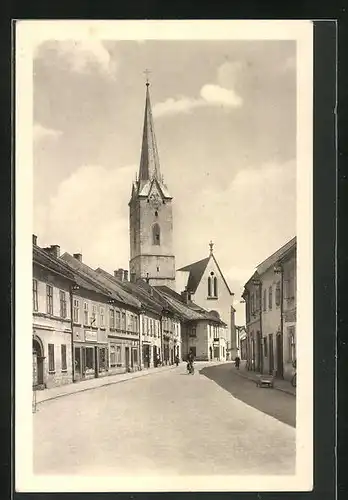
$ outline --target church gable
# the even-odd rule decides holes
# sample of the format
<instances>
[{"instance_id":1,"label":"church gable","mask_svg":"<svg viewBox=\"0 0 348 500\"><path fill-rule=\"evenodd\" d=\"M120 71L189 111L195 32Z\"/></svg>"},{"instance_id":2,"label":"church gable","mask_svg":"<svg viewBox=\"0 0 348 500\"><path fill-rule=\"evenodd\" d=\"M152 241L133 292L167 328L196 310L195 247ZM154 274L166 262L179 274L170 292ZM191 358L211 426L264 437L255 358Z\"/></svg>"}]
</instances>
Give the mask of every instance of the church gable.
<instances>
[{"instance_id":1,"label":"church gable","mask_svg":"<svg viewBox=\"0 0 348 500\"><path fill-rule=\"evenodd\" d=\"M208 300L217 300L223 296L232 296L233 294L230 289L216 260L214 255L210 255L208 262L197 286L196 293L197 296L204 297Z\"/></svg>"}]
</instances>

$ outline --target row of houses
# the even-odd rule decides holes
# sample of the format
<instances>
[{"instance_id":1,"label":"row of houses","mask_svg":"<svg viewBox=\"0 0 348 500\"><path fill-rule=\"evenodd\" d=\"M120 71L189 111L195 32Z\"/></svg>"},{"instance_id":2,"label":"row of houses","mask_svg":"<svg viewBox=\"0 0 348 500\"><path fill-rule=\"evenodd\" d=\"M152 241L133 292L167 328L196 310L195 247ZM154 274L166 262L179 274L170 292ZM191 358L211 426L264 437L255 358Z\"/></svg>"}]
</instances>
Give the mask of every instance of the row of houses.
<instances>
[{"instance_id":1,"label":"row of houses","mask_svg":"<svg viewBox=\"0 0 348 500\"><path fill-rule=\"evenodd\" d=\"M33 235L33 339L33 386L43 389L91 378L145 369L175 362L175 358L185 359L190 349L198 360L225 360L227 355L227 327L216 311L209 311L192 302L189 291L179 294L166 286L151 286L145 279L130 283L127 270L119 269L112 275L101 268L93 269L84 263L80 254L61 253L58 245L42 248L38 245L37 237Z\"/></svg>"},{"instance_id":2,"label":"row of houses","mask_svg":"<svg viewBox=\"0 0 348 500\"><path fill-rule=\"evenodd\" d=\"M296 236L256 267L256 271L244 286L243 298L245 302L246 322L246 328L240 338L240 354L242 361L244 360L247 369L262 373L273 374L280 378L291 379L293 372L293 364L296 360Z\"/></svg>"}]
</instances>

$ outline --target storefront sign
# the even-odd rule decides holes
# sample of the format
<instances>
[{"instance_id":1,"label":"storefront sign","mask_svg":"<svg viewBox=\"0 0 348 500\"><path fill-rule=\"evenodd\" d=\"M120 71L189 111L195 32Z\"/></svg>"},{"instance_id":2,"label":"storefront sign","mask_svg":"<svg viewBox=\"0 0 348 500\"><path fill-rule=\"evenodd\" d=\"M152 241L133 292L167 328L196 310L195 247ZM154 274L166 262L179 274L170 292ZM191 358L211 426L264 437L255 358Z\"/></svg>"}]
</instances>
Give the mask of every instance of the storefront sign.
<instances>
[{"instance_id":1,"label":"storefront sign","mask_svg":"<svg viewBox=\"0 0 348 500\"><path fill-rule=\"evenodd\" d=\"M97 342L98 338L97 335L97 331L91 330L85 330L85 341L88 341Z\"/></svg>"}]
</instances>

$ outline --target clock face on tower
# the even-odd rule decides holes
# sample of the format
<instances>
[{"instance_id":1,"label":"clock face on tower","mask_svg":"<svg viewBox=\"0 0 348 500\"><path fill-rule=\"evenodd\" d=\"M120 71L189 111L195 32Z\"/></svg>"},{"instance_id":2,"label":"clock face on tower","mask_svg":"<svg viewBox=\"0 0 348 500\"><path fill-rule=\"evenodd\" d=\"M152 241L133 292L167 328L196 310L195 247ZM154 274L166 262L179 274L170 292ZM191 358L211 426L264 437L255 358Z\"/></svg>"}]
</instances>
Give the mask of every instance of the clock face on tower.
<instances>
[{"instance_id":1,"label":"clock face on tower","mask_svg":"<svg viewBox=\"0 0 348 500\"><path fill-rule=\"evenodd\" d=\"M149 202L151 206L155 209L158 209L161 203L161 198L159 194L157 193L152 193L149 198Z\"/></svg>"}]
</instances>

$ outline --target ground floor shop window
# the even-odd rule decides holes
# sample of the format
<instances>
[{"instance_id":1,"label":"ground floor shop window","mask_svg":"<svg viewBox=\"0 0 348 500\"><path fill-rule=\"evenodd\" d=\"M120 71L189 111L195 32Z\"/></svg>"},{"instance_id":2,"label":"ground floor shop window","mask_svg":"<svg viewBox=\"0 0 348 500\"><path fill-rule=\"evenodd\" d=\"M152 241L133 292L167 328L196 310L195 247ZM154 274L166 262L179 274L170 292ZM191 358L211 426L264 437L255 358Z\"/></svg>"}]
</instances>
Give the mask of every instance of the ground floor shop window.
<instances>
[{"instance_id":1,"label":"ground floor shop window","mask_svg":"<svg viewBox=\"0 0 348 500\"><path fill-rule=\"evenodd\" d=\"M214 358L218 359L219 357L219 347L214 347Z\"/></svg>"},{"instance_id":2,"label":"ground floor shop window","mask_svg":"<svg viewBox=\"0 0 348 500\"><path fill-rule=\"evenodd\" d=\"M121 346L117 345L116 346L116 366L118 367L122 366L121 350Z\"/></svg>"},{"instance_id":3,"label":"ground floor shop window","mask_svg":"<svg viewBox=\"0 0 348 500\"><path fill-rule=\"evenodd\" d=\"M94 348L92 347L86 347L85 350L85 372L86 374L93 373L94 371Z\"/></svg>"},{"instance_id":4,"label":"ground floor shop window","mask_svg":"<svg viewBox=\"0 0 348 500\"><path fill-rule=\"evenodd\" d=\"M133 348L133 361L136 366L138 363L138 352L137 348Z\"/></svg>"},{"instance_id":5,"label":"ground floor shop window","mask_svg":"<svg viewBox=\"0 0 348 500\"><path fill-rule=\"evenodd\" d=\"M99 351L99 372L106 371L107 369L107 349L105 348L100 348Z\"/></svg>"}]
</instances>

